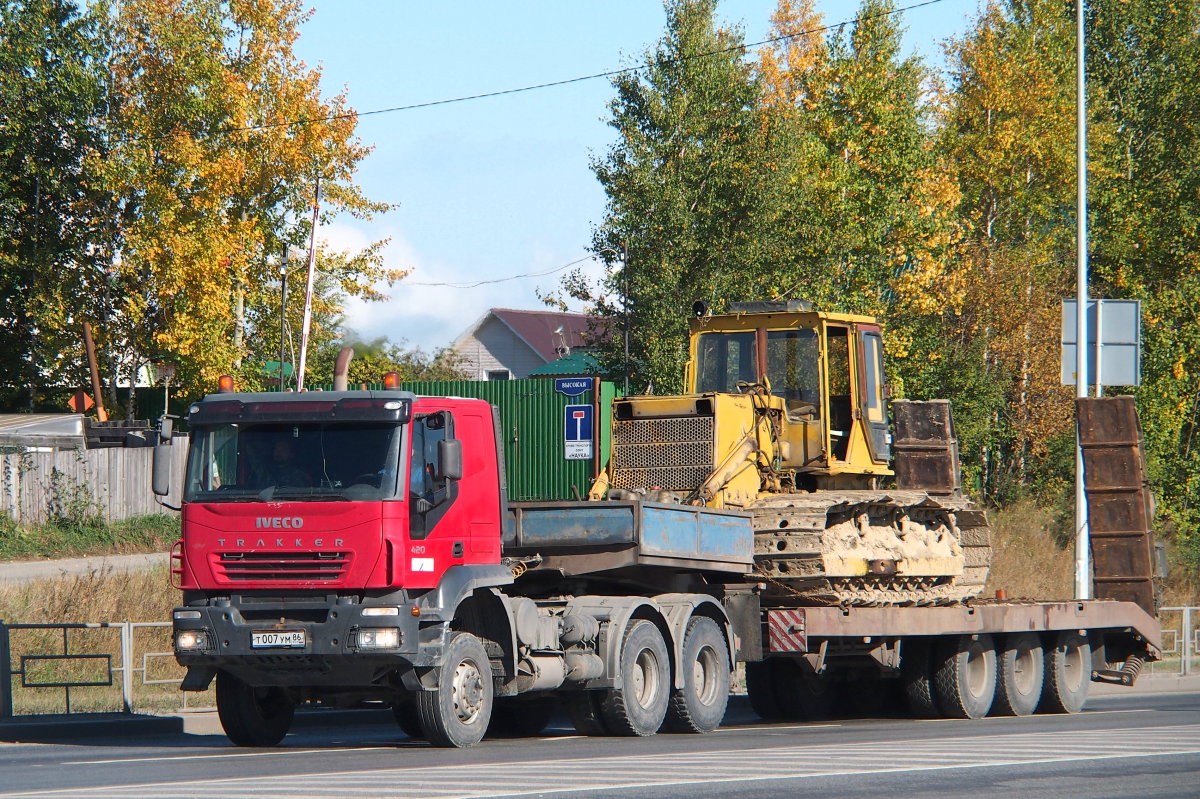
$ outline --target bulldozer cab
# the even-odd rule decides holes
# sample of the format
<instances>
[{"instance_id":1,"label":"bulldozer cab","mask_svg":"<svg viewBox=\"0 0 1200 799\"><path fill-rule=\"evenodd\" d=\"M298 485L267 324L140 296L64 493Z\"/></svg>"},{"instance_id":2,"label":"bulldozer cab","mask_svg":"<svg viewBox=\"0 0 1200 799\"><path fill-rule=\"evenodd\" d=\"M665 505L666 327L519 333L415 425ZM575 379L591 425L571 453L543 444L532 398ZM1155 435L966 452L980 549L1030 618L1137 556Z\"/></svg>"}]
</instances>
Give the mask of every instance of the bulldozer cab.
<instances>
[{"instance_id":1,"label":"bulldozer cab","mask_svg":"<svg viewBox=\"0 0 1200 799\"><path fill-rule=\"evenodd\" d=\"M880 324L870 317L813 311L807 302L731 303L731 314L701 315L692 320L686 389L689 394L722 393L759 393L772 397L771 404L781 411L781 438L788 444L781 459L792 468L851 474L886 474L891 442L887 424Z\"/></svg>"}]
</instances>

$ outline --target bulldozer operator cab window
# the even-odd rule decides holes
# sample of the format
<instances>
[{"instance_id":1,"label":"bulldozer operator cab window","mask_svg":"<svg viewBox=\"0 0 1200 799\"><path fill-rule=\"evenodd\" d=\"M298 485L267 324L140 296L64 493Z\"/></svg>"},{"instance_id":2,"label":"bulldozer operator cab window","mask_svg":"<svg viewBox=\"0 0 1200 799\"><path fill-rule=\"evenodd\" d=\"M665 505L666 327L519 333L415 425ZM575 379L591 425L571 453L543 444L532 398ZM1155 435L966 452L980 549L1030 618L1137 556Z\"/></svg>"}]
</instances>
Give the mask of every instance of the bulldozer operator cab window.
<instances>
[{"instance_id":1,"label":"bulldozer operator cab window","mask_svg":"<svg viewBox=\"0 0 1200 799\"><path fill-rule=\"evenodd\" d=\"M700 336L698 346L697 393L717 392L724 393L738 393L738 382L751 384L758 381L756 362L756 333L752 331L729 333L705 333Z\"/></svg>"},{"instance_id":2,"label":"bulldozer operator cab window","mask_svg":"<svg viewBox=\"0 0 1200 799\"><path fill-rule=\"evenodd\" d=\"M784 399L789 416L797 418L819 418L820 396L819 347L816 331L807 329L767 331L767 372L772 394Z\"/></svg>"},{"instance_id":3,"label":"bulldozer operator cab window","mask_svg":"<svg viewBox=\"0 0 1200 799\"><path fill-rule=\"evenodd\" d=\"M826 330L829 396L829 432L833 458L840 460L846 459L853 423L851 388L851 368L849 334L848 328L830 325Z\"/></svg>"}]
</instances>

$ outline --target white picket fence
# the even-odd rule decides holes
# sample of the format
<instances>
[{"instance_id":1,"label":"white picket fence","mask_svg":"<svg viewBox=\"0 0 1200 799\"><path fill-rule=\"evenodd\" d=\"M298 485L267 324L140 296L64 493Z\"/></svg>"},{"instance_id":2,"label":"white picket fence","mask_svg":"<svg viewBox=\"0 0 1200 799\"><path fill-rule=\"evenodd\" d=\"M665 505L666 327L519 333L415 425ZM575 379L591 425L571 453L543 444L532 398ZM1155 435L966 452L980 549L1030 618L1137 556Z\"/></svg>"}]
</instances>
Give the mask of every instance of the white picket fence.
<instances>
[{"instance_id":1,"label":"white picket fence","mask_svg":"<svg viewBox=\"0 0 1200 799\"><path fill-rule=\"evenodd\" d=\"M151 486L153 447L114 447L109 448L22 452L0 455L0 512L24 523L41 523L53 516L98 515L110 521L167 511L155 501ZM172 469L171 494L165 500L174 506L179 504L186 454L187 438L175 440L172 448Z\"/></svg>"}]
</instances>

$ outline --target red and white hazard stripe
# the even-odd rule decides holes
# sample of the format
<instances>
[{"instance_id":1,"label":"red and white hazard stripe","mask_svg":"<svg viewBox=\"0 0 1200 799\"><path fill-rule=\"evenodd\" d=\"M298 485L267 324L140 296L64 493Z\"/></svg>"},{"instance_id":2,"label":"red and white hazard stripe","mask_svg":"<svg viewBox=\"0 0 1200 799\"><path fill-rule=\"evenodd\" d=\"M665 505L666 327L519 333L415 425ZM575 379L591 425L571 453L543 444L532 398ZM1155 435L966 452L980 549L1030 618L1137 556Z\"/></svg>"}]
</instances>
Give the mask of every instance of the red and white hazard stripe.
<instances>
[{"instance_id":1,"label":"red and white hazard stripe","mask_svg":"<svg viewBox=\"0 0 1200 799\"><path fill-rule=\"evenodd\" d=\"M768 610L768 626L769 650L773 652L808 652L805 611L800 608L790 610Z\"/></svg>"}]
</instances>

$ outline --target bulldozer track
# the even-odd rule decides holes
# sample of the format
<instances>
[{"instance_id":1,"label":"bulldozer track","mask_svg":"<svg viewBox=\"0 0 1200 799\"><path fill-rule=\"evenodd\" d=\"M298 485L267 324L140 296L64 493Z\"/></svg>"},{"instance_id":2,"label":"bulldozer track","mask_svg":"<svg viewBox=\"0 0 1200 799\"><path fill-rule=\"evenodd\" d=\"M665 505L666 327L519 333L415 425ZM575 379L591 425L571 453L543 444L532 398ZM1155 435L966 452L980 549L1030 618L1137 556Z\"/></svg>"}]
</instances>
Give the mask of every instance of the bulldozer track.
<instances>
[{"instance_id":1,"label":"bulldozer track","mask_svg":"<svg viewBox=\"0 0 1200 799\"><path fill-rule=\"evenodd\" d=\"M963 496L935 496L919 490L847 490L768 496L749 508L754 515L756 572L752 577L766 581L769 602L863 606L892 605L935 605L959 603L982 592L991 562L991 533L984 513ZM838 525L854 524L859 519L868 519L874 531L893 529L896 539L867 553L881 562L899 562L915 525L918 533L939 536L948 533L954 541L944 543L958 568L948 574L915 574L891 573L856 576L826 575L823 558L838 546L832 531Z\"/></svg>"}]
</instances>

